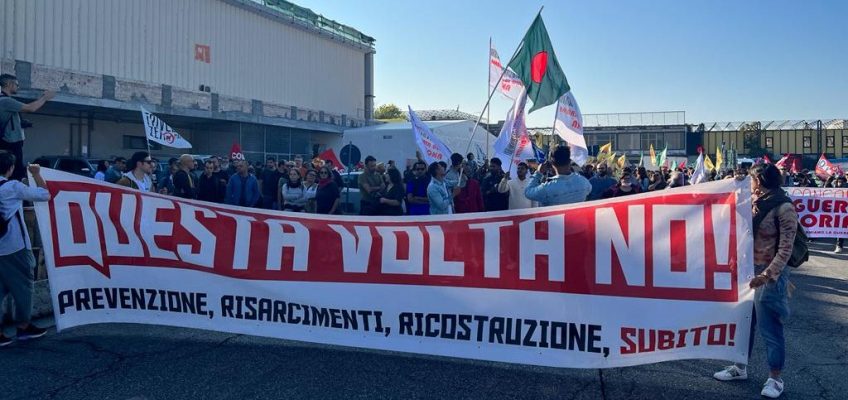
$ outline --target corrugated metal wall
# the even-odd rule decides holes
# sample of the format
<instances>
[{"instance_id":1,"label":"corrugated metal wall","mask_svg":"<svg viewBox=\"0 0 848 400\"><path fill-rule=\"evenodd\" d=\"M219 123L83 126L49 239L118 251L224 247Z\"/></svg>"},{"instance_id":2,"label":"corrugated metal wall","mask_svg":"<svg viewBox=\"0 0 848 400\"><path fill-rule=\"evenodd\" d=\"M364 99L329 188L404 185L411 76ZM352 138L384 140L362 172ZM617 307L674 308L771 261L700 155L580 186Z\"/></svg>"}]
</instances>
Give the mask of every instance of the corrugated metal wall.
<instances>
[{"instance_id":1,"label":"corrugated metal wall","mask_svg":"<svg viewBox=\"0 0 848 400\"><path fill-rule=\"evenodd\" d=\"M196 90L202 84L211 86L212 92L362 118L364 110L364 52L310 32L295 28L219 0L0 0L1 24L0 53L2 57L73 70L102 74ZM195 60L195 44L210 46L210 63Z\"/></svg>"}]
</instances>

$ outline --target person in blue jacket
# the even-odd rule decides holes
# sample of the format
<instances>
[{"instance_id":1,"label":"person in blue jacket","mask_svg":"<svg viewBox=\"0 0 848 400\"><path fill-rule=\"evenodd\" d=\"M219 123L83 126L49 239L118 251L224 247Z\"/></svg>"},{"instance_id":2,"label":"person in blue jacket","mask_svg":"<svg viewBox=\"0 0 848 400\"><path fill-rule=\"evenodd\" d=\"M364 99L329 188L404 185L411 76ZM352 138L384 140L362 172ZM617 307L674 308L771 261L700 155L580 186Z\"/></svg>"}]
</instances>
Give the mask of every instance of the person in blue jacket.
<instances>
[{"instance_id":1,"label":"person in blue jacket","mask_svg":"<svg viewBox=\"0 0 848 400\"><path fill-rule=\"evenodd\" d=\"M236 161L236 173L231 176L227 184L225 200L226 204L247 207L252 207L256 206L260 198L260 192L257 178L253 175L249 173L249 165L245 160Z\"/></svg>"}]
</instances>

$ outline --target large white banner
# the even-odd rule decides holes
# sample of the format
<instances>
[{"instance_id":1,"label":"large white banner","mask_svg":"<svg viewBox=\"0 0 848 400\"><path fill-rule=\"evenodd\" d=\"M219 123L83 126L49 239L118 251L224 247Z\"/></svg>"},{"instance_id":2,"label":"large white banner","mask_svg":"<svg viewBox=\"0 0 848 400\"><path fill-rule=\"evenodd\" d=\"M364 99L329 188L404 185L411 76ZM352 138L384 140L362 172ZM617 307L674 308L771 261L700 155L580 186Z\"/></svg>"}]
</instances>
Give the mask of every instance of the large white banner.
<instances>
[{"instance_id":1,"label":"large white banner","mask_svg":"<svg viewBox=\"0 0 848 400\"><path fill-rule=\"evenodd\" d=\"M786 187L785 190L792 200L799 217L799 221L803 227L808 237L815 238L848 238L848 188L816 188Z\"/></svg>"},{"instance_id":2,"label":"large white banner","mask_svg":"<svg viewBox=\"0 0 848 400\"><path fill-rule=\"evenodd\" d=\"M557 367L610 368L672 360L704 358L746 363L753 291L747 285L753 274L749 183L727 180L610 200L565 206L489 213L412 217L322 216L231 207L143 192L45 168L43 174L53 199L35 206L43 243L58 330L80 325L115 322L169 325L355 347Z\"/></svg>"},{"instance_id":3,"label":"large white banner","mask_svg":"<svg viewBox=\"0 0 848 400\"><path fill-rule=\"evenodd\" d=\"M177 148L192 148L191 144L172 128L156 116L149 112L143 107L141 107L142 116L146 134L148 141L152 141L167 146Z\"/></svg>"}]
</instances>

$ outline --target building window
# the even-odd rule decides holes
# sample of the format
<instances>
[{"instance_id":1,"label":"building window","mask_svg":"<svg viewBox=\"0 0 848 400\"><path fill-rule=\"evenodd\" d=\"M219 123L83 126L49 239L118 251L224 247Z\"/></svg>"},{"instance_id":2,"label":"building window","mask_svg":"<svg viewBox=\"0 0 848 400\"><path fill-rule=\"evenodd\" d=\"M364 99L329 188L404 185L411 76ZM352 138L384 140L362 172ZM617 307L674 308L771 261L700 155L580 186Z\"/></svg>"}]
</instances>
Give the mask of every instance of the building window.
<instances>
[{"instance_id":1,"label":"building window","mask_svg":"<svg viewBox=\"0 0 848 400\"><path fill-rule=\"evenodd\" d=\"M665 142L669 149L681 150L684 149L684 135L683 131L678 133L664 133Z\"/></svg>"},{"instance_id":2,"label":"building window","mask_svg":"<svg viewBox=\"0 0 848 400\"><path fill-rule=\"evenodd\" d=\"M803 148L811 148L811 138L810 136L807 136L803 137Z\"/></svg>"},{"instance_id":3,"label":"building window","mask_svg":"<svg viewBox=\"0 0 848 400\"><path fill-rule=\"evenodd\" d=\"M842 146L844 147L848 147L848 135L844 135L846 134L843 132L842 141Z\"/></svg>"},{"instance_id":4,"label":"building window","mask_svg":"<svg viewBox=\"0 0 848 400\"><path fill-rule=\"evenodd\" d=\"M587 145L591 147L592 146L602 146L608 143L613 142L614 135L610 134L590 134L586 136L588 140ZM616 149L616 145L614 142L612 148Z\"/></svg>"},{"instance_id":5,"label":"building window","mask_svg":"<svg viewBox=\"0 0 848 400\"><path fill-rule=\"evenodd\" d=\"M640 137L639 133L624 133L622 134L617 134L616 144L615 149L624 151L629 150L639 150L641 147L640 141Z\"/></svg>"},{"instance_id":6,"label":"building window","mask_svg":"<svg viewBox=\"0 0 848 400\"><path fill-rule=\"evenodd\" d=\"M766 137L765 140L765 146L768 148L772 148L773 146L773 138L771 137Z\"/></svg>"},{"instance_id":7,"label":"building window","mask_svg":"<svg viewBox=\"0 0 848 400\"><path fill-rule=\"evenodd\" d=\"M665 144L663 134L659 133L654 133L649 132L641 134L641 149L645 150L650 148L652 145L656 151L661 151Z\"/></svg>"},{"instance_id":8,"label":"building window","mask_svg":"<svg viewBox=\"0 0 848 400\"><path fill-rule=\"evenodd\" d=\"M826 147L830 148L835 147L835 137L833 136L826 136Z\"/></svg>"}]
</instances>

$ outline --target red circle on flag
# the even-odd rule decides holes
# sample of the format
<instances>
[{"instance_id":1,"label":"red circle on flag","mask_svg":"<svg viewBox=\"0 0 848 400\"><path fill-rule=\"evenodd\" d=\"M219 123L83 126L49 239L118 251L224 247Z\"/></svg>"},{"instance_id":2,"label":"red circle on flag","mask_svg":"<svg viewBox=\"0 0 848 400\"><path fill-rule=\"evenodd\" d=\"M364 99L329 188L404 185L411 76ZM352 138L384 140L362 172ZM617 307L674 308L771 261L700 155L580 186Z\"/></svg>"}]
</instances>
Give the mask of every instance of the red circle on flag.
<instances>
[{"instance_id":1,"label":"red circle on flag","mask_svg":"<svg viewBox=\"0 0 848 400\"><path fill-rule=\"evenodd\" d=\"M540 51L533 56L531 63L531 78L533 82L537 83L541 83L542 79L545 75L547 66L548 56L546 51Z\"/></svg>"}]
</instances>

